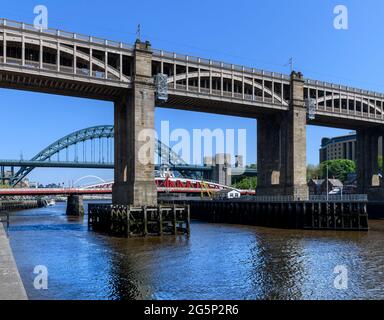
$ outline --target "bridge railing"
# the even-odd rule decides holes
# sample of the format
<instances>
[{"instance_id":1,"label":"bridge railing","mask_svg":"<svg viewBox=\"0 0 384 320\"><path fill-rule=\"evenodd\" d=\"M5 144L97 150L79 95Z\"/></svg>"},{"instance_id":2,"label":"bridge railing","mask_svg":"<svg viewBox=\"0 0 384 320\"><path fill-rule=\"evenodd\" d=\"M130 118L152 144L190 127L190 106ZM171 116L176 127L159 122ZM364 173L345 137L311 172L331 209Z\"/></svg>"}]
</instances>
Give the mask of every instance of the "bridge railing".
<instances>
[{"instance_id":1,"label":"bridge railing","mask_svg":"<svg viewBox=\"0 0 384 320\"><path fill-rule=\"evenodd\" d=\"M272 203L291 202L305 201L318 202L367 202L369 197L365 194L346 194L344 195L310 195L308 199L302 199L298 197L292 196L283 196L285 195L277 196L249 196L243 197L240 199L258 202L270 202Z\"/></svg>"},{"instance_id":2,"label":"bridge railing","mask_svg":"<svg viewBox=\"0 0 384 320\"><path fill-rule=\"evenodd\" d=\"M384 98L384 94L382 93L371 91L343 85L322 81L307 79L306 78L305 83L308 85L323 87L328 88L334 90L347 91L360 94L363 95L369 95L373 97L380 98Z\"/></svg>"},{"instance_id":3,"label":"bridge railing","mask_svg":"<svg viewBox=\"0 0 384 320\"><path fill-rule=\"evenodd\" d=\"M0 26L10 27L12 28L29 31L38 32L49 35L54 36L60 36L65 38L74 39L86 42L117 48L129 50L133 50L133 45L121 42L113 41L101 38L75 33L65 31L58 29L49 28L45 29L42 28L40 29L31 24L19 22L7 19L0 19Z\"/></svg>"},{"instance_id":4,"label":"bridge railing","mask_svg":"<svg viewBox=\"0 0 384 320\"><path fill-rule=\"evenodd\" d=\"M344 201L349 202L347 201L356 202L367 202L368 200L368 195L364 194L346 194L344 195L314 195L310 196L310 200L313 201Z\"/></svg>"},{"instance_id":5,"label":"bridge railing","mask_svg":"<svg viewBox=\"0 0 384 320\"><path fill-rule=\"evenodd\" d=\"M192 56L157 49L153 49L153 55L162 58L166 58L182 62L188 62L205 66L218 68L223 69L230 71L236 71L242 73L246 73L252 75L256 74L262 76L285 80L290 80L290 76L288 75L276 72L271 72L259 69L247 67L241 65L231 64L215 60L213 60Z\"/></svg>"}]
</instances>

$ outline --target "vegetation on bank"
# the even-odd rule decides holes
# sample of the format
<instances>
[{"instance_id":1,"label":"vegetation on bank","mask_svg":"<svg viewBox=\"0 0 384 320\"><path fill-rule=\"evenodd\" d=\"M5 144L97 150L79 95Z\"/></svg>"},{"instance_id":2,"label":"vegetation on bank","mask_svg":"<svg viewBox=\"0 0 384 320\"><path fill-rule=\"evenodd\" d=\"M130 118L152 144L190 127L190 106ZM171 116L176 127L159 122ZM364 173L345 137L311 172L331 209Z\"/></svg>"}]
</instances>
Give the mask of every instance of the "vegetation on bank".
<instances>
[{"instance_id":1,"label":"vegetation on bank","mask_svg":"<svg viewBox=\"0 0 384 320\"><path fill-rule=\"evenodd\" d=\"M243 190L255 190L257 186L257 177L245 177L240 180L234 183L232 186L235 188Z\"/></svg>"},{"instance_id":2,"label":"vegetation on bank","mask_svg":"<svg viewBox=\"0 0 384 320\"><path fill-rule=\"evenodd\" d=\"M356 165L354 161L342 159L340 160L336 160L326 161L320 164L320 172L323 178L327 178L327 166L328 168L328 177L338 179L343 183L347 180L349 174L355 173L356 171Z\"/></svg>"},{"instance_id":3,"label":"vegetation on bank","mask_svg":"<svg viewBox=\"0 0 384 320\"><path fill-rule=\"evenodd\" d=\"M235 177L234 175L233 180L232 187L243 190L255 190L257 186L257 177L247 177L241 176ZM249 164L251 165L247 165L246 168L251 169L257 169L257 164Z\"/></svg>"},{"instance_id":4,"label":"vegetation on bank","mask_svg":"<svg viewBox=\"0 0 384 320\"><path fill-rule=\"evenodd\" d=\"M326 179L327 173L327 166L328 168L328 178L339 179L343 184L347 179L349 174L352 174L356 172L356 164L354 161L342 159L337 160L332 160L326 161L318 165L307 165L307 180L316 179ZM241 177L231 185L235 188L246 190L252 190L256 189L257 185L257 177ZM380 155L378 162L380 168L382 167L383 159ZM247 168L257 169L256 163L251 165L247 166Z\"/></svg>"},{"instance_id":5,"label":"vegetation on bank","mask_svg":"<svg viewBox=\"0 0 384 320\"><path fill-rule=\"evenodd\" d=\"M307 170L307 180L314 179L326 179L327 175L327 168L328 170L328 178L338 179L344 183L347 179L349 174L352 174L356 172L356 165L354 161L343 159L336 160L331 160L323 162L319 165L308 165Z\"/></svg>"}]
</instances>

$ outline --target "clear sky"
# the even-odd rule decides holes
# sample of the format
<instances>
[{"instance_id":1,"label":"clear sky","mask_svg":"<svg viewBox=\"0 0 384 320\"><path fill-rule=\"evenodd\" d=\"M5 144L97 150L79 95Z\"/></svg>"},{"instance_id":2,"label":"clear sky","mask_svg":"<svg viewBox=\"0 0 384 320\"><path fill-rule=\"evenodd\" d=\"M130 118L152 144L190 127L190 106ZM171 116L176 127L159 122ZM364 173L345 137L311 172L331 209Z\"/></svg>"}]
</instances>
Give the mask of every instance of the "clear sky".
<instances>
[{"instance_id":1,"label":"clear sky","mask_svg":"<svg viewBox=\"0 0 384 320\"><path fill-rule=\"evenodd\" d=\"M1 1L0 16L18 21L32 23L34 19L33 8L41 3L49 9L49 27L126 42L134 43L137 25L141 23L142 39L150 41L155 48L204 57L289 74L289 68L286 64L290 57L294 58L295 69L302 71L305 77L333 82L383 92L384 48L384 27L382 20L384 13L384 2L380 0L344 0L340 1L324 0L292 0L184 1L176 0L158 1L96 0L36 1L25 0L21 1ZM31 158L47 145L69 133L92 125L113 124L113 105L106 102L0 89L1 118L0 133L0 159L19 159L22 152L24 159ZM169 120L171 128L183 128L189 130L196 128L247 129L247 163L256 162L256 120L172 110L156 109L156 127L163 120ZM112 179L113 171L48 169L38 169L31 174L30 178L44 183L55 182L67 182L88 174L96 174L105 179ZM308 163L318 164L318 151L322 137L343 134L349 131L318 127L308 127ZM335 30L333 23L335 17L334 6L342 4L348 8L348 30Z\"/></svg>"}]
</instances>

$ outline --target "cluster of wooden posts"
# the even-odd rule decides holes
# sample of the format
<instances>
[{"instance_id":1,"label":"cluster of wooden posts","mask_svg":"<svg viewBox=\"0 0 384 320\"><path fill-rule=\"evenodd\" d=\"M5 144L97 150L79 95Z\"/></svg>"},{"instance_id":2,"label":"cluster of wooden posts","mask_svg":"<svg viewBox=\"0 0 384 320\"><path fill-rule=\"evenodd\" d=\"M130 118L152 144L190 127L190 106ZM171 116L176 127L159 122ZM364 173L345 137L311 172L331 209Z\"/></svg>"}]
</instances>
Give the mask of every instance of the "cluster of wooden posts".
<instances>
[{"instance_id":1,"label":"cluster of wooden posts","mask_svg":"<svg viewBox=\"0 0 384 320\"><path fill-rule=\"evenodd\" d=\"M187 205L160 205L156 207L120 205L102 204L88 204L88 226L90 230L108 233L109 235L126 237L139 236L158 236L167 235L190 234L190 207Z\"/></svg>"},{"instance_id":2,"label":"cluster of wooden posts","mask_svg":"<svg viewBox=\"0 0 384 320\"><path fill-rule=\"evenodd\" d=\"M312 201L302 202L268 202L222 201L202 200L204 201L190 201L191 211L192 218L217 223L227 223L264 226L278 228L302 229L325 230L354 230L361 231L368 230L368 221L367 206L366 202L316 202Z\"/></svg>"}]
</instances>

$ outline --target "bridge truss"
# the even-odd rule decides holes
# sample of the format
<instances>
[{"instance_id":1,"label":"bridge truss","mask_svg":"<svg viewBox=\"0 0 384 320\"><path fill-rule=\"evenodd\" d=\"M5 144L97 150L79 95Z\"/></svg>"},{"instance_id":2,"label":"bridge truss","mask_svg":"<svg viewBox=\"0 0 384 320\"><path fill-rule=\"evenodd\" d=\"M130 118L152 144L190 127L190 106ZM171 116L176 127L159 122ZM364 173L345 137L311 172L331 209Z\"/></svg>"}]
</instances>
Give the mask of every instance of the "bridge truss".
<instances>
[{"instance_id":1,"label":"bridge truss","mask_svg":"<svg viewBox=\"0 0 384 320\"><path fill-rule=\"evenodd\" d=\"M59 163L65 163L72 164L72 167L96 167L113 168L114 160L114 150L113 146L114 132L114 126L108 125L101 125L80 130L72 133L56 141L44 149L28 161L31 165L21 167L10 179L13 186L18 184L34 169L38 166L44 167L44 162L49 168L53 158L57 161L50 167L60 167ZM155 140L155 152L158 164L173 167L177 167L180 172L187 176L191 175L190 171L186 162L177 155L174 151L157 139ZM66 161L60 161L64 157Z\"/></svg>"},{"instance_id":2,"label":"bridge truss","mask_svg":"<svg viewBox=\"0 0 384 320\"><path fill-rule=\"evenodd\" d=\"M132 87L134 45L59 30L51 29L38 30L33 25L0 18L0 87L13 88L114 101ZM291 95L290 75L230 64L218 61L169 52L162 50L152 49L152 75L155 77L161 74L165 76L165 85L168 85L167 100L163 107L184 108L211 112L220 107L220 112L251 117L264 113L266 109L278 111L288 111ZM306 79L303 87L305 99L315 99L314 117L310 123L340 125L347 118L354 127L367 123L380 124L384 123L384 94L315 80Z\"/></svg>"}]
</instances>

